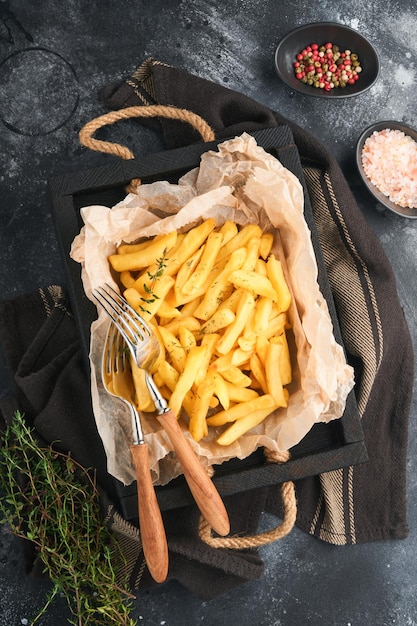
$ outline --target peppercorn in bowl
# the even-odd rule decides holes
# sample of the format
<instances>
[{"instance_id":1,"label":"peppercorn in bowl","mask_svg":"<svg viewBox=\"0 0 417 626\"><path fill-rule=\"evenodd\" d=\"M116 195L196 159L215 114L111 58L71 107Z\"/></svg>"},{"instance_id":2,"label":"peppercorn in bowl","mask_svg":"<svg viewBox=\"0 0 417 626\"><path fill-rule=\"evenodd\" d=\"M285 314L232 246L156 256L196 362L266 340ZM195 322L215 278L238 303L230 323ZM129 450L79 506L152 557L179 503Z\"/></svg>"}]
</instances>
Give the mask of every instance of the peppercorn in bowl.
<instances>
[{"instance_id":1,"label":"peppercorn in bowl","mask_svg":"<svg viewBox=\"0 0 417 626\"><path fill-rule=\"evenodd\" d=\"M377 51L367 39L354 29L338 23L323 23L319 22L302 26L291 31L280 41L275 53L275 66L280 79L294 89L306 95L331 98L341 98L359 95L370 88L378 78L380 66Z\"/></svg>"}]
</instances>

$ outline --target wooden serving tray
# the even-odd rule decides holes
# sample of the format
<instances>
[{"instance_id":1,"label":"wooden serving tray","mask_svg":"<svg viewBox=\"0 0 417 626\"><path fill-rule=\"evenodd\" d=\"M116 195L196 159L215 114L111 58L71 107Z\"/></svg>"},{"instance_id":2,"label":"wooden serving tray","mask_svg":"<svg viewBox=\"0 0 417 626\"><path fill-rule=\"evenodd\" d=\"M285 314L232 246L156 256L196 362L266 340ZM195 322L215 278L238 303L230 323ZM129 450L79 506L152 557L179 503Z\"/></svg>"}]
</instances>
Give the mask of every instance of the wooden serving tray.
<instances>
[{"instance_id":1,"label":"wooden serving tray","mask_svg":"<svg viewBox=\"0 0 417 626\"><path fill-rule=\"evenodd\" d=\"M199 164L201 155L208 150L216 149L219 140L162 152L129 161L118 160L108 165L56 177L49 181L52 203L52 214L58 240L67 274L67 284L73 311L80 333L87 371L91 371L88 359L91 323L97 316L96 308L86 296L83 289L80 265L71 259L69 255L71 244L83 224L79 213L82 207L95 204L111 207L125 197L124 187L135 177L147 183L162 179L177 182L178 178ZM345 413L340 419L315 425L299 444L290 450L291 459L284 464L266 464L261 448L244 460L232 459L215 468L214 482L222 496L310 476L368 461L359 414L353 390L348 396ZM305 219L311 231L313 245L319 269L319 282L321 291L327 302L333 323L336 340L343 345L340 329L328 280L299 156L290 128L285 125L251 133L259 145L278 159L281 163L298 177L303 186L305 197ZM175 508L193 503L191 494L183 477L178 477L165 486L156 488L159 503L162 510ZM136 482L126 488L117 481L121 512L126 519L137 519L137 505Z\"/></svg>"}]
</instances>

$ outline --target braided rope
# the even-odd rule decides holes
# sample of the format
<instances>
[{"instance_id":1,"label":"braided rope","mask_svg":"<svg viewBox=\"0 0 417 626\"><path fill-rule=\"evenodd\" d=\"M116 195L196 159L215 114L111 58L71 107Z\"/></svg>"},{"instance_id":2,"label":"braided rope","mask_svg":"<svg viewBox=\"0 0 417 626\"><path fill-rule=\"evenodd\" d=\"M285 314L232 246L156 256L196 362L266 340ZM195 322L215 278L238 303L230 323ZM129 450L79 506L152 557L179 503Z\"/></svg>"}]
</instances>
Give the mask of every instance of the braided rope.
<instances>
[{"instance_id":1,"label":"braided rope","mask_svg":"<svg viewBox=\"0 0 417 626\"><path fill-rule=\"evenodd\" d=\"M93 136L95 132L104 126L112 124L120 120L141 117L147 118L152 117L162 117L179 120L187 122L197 130L205 142L213 141L216 138L214 132L204 119L191 111L163 105L151 105L147 106L134 106L107 113L92 120L85 125L79 132L79 139L81 144L90 149L101 152L114 155L126 160L134 159L134 155L129 148L116 143L96 139ZM126 188L126 193L137 193L137 187L141 184L140 179L133 179Z\"/></svg>"},{"instance_id":2,"label":"braided rope","mask_svg":"<svg viewBox=\"0 0 417 626\"><path fill-rule=\"evenodd\" d=\"M214 132L204 119L191 111L163 105L151 105L149 106L134 106L107 113L92 120L85 125L79 132L79 139L82 145L93 150L115 155L127 160L133 159L134 155L128 148L116 143L95 139L93 136L96 131L104 126L112 124L120 120L138 117L161 117L180 120L189 123L194 129L198 131L202 138L206 142L212 141L216 138Z\"/></svg>"},{"instance_id":3,"label":"braided rope","mask_svg":"<svg viewBox=\"0 0 417 626\"><path fill-rule=\"evenodd\" d=\"M256 548L266 545L282 538L291 532L296 520L297 511L295 487L293 482L289 481L283 483L281 487L281 494L284 510L284 516L282 522L276 527L270 530L257 535L222 537L213 537L211 533L211 527L202 515L200 518L198 530L200 539L210 546L216 548L226 548L239 550L251 548ZM282 453L271 451L265 449L265 455L268 462L280 463L285 462L289 459L289 452Z\"/></svg>"}]
</instances>

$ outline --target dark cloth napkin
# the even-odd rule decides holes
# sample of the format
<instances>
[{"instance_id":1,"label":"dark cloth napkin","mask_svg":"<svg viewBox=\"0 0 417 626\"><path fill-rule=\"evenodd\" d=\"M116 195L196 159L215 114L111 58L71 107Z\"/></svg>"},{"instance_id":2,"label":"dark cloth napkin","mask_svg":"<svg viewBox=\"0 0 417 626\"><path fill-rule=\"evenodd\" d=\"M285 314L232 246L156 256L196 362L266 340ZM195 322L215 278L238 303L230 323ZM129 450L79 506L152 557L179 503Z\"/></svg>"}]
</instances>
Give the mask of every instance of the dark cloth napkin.
<instances>
[{"instance_id":1,"label":"dark cloth napkin","mask_svg":"<svg viewBox=\"0 0 417 626\"><path fill-rule=\"evenodd\" d=\"M406 506L406 460L408 419L413 380L413 358L411 340L398 297L392 269L382 247L361 213L334 157L307 132L279 114L243 95L149 58L124 82L104 88L102 97L109 108L154 104L171 105L193 111L206 120L219 139L283 124L290 126L299 152L348 359L355 370L355 390L369 456L369 463L338 470L296 482L298 510L297 525L310 534L332 544L341 545L384 539L403 538L407 535ZM138 530L121 517L118 506L114 480L106 473L104 452L91 410L89 384L82 365L83 357L71 312L61 287L48 287L28 296L0 304L0 338L8 365L14 377L15 395L3 402L2 413L8 422L15 407L24 412L42 438L70 451L81 464L96 467L106 522L125 549L132 588L153 586L145 568ZM176 579L200 597L208 599L246 581L262 576L264 565L256 550L237 551L211 548L199 539L197 528L199 514L195 506L163 512L170 552L169 579ZM278 486L264 487L225 498L233 534L255 534L262 511L282 515ZM201 140L197 132L183 122L159 119L140 121L163 133L166 148L182 147Z\"/></svg>"}]
</instances>

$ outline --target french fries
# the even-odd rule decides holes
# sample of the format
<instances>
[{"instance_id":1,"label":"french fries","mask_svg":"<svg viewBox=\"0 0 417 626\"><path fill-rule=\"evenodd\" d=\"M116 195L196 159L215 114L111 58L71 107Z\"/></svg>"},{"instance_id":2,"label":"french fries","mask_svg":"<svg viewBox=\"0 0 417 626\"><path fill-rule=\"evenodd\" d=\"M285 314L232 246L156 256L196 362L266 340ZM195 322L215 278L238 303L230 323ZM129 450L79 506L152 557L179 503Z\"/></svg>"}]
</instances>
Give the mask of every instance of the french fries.
<instances>
[{"instance_id":1,"label":"french fries","mask_svg":"<svg viewBox=\"0 0 417 626\"><path fill-rule=\"evenodd\" d=\"M207 219L184 234L170 233L136 244L123 244L109 258L110 265L118 275L125 298L153 327L162 347L161 355L152 373L169 405L178 417L185 411L191 436L197 441L207 436L210 428L218 428L217 443L228 446L245 433L257 426L276 409L287 407L289 396L287 387L292 381L292 366L286 333L290 327L288 312L291 302L291 293L286 282L280 260L272 254L274 238L272 233L263 233L258 225L250 224L241 228L229 221L217 228L213 219ZM144 386L140 370L133 370L138 407L146 411L152 410L152 404Z\"/></svg>"}]
</instances>

